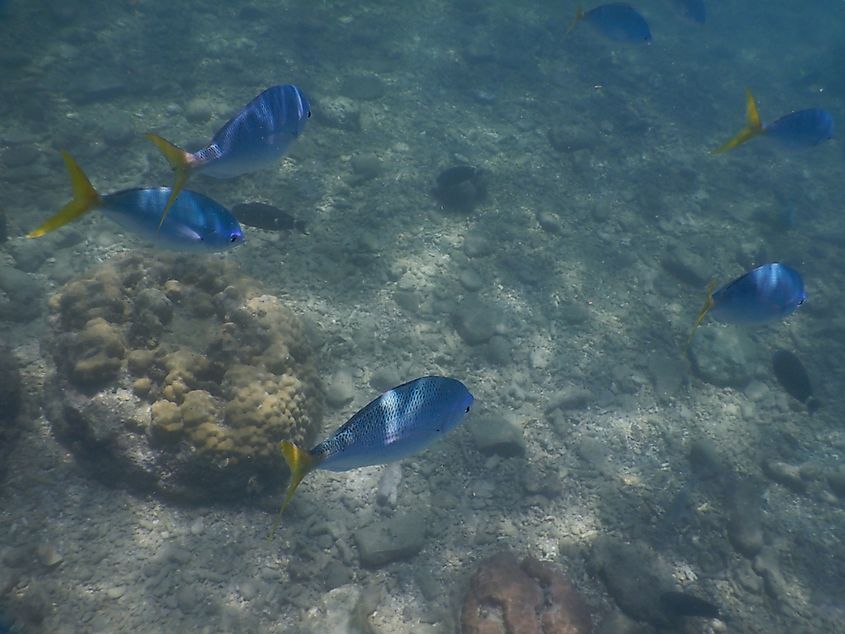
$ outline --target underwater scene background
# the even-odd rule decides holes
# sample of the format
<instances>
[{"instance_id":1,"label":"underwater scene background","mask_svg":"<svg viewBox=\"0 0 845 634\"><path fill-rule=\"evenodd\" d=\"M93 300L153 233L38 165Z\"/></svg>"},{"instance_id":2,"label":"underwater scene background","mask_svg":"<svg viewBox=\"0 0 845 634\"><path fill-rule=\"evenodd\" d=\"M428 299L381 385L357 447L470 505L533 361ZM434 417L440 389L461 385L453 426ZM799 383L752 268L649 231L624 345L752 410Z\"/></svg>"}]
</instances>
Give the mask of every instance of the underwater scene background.
<instances>
[{"instance_id":1,"label":"underwater scene background","mask_svg":"<svg viewBox=\"0 0 845 634\"><path fill-rule=\"evenodd\" d=\"M845 619L845 427L843 216L845 152L838 138L801 150L779 146L764 132L722 156L711 153L743 127L747 88L756 99L764 125L804 107L845 113L845 5L838 1L756 3L707 0L705 23L690 19L684 1L642 0L634 5L650 26L651 42L609 40L587 15L567 31L579 8L572 2L332 2L137 0L51 2L7 0L0 10L0 632L452 633L837 632ZM60 150L71 152L99 192L172 185L173 173L145 134L152 131L194 152L240 108L268 86L291 83L307 96L313 116L285 157L267 169L223 181L197 175L188 185L241 215L245 242L221 254L158 249L95 211L41 238L25 237L71 198ZM277 446L282 437L311 447L383 391L425 374L456 377L476 399L464 422L437 444L398 463L310 475L268 540L289 474ZM790 317L754 327L705 321L688 341L711 277L723 284L766 262L785 262L802 274L808 300Z\"/></svg>"}]
</instances>

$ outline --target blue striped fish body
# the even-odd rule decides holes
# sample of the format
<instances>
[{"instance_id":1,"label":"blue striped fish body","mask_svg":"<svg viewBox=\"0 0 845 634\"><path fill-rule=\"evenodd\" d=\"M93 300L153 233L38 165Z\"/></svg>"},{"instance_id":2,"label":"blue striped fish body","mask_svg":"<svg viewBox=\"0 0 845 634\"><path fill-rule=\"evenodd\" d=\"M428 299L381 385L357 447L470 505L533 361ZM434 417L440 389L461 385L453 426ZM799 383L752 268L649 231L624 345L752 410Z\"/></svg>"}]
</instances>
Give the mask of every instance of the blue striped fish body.
<instances>
[{"instance_id":1,"label":"blue striped fish body","mask_svg":"<svg viewBox=\"0 0 845 634\"><path fill-rule=\"evenodd\" d=\"M176 199L165 222L159 227L161 211L172 191L169 187L127 189L103 196L100 208L109 219L158 246L183 251L222 251L236 246L244 241L243 232L238 222L226 208L212 199L199 193L184 189Z\"/></svg>"},{"instance_id":2,"label":"blue striped fish body","mask_svg":"<svg viewBox=\"0 0 845 634\"><path fill-rule=\"evenodd\" d=\"M215 134L209 146L193 154L195 170L216 178L227 179L268 167L283 156L291 144L301 133L311 113L308 100L296 86L289 84L273 86L264 91L245 106Z\"/></svg>"},{"instance_id":3,"label":"blue striped fish body","mask_svg":"<svg viewBox=\"0 0 845 634\"><path fill-rule=\"evenodd\" d=\"M409 382L389 390L368 404L329 437L311 450L317 468L334 471L341 471L400 460L419 451L455 427L470 409L474 398L461 382L451 378L427 376Z\"/></svg>"},{"instance_id":4,"label":"blue striped fish body","mask_svg":"<svg viewBox=\"0 0 845 634\"><path fill-rule=\"evenodd\" d=\"M810 108L788 114L764 126L763 131L767 137L772 138L788 148L797 149L812 147L833 138L834 121L832 115L825 110L817 108Z\"/></svg>"},{"instance_id":5,"label":"blue striped fish body","mask_svg":"<svg viewBox=\"0 0 845 634\"><path fill-rule=\"evenodd\" d=\"M290 481L271 533L278 527L283 512L290 502L298 485L309 472L315 469L342 471L399 460L420 451L455 427L471 409L473 397L464 385L456 379L437 376L425 376L398 386L386 392L360 410L325 440L310 450L305 450L288 441L281 441L281 450L291 472Z\"/></svg>"},{"instance_id":6,"label":"blue striped fish body","mask_svg":"<svg viewBox=\"0 0 845 634\"><path fill-rule=\"evenodd\" d=\"M714 318L722 322L741 324L759 324L783 318L795 311L807 299L803 281L798 271L780 263L770 263L759 266L719 289L712 296L712 306L709 311Z\"/></svg>"},{"instance_id":7,"label":"blue striped fish body","mask_svg":"<svg viewBox=\"0 0 845 634\"><path fill-rule=\"evenodd\" d=\"M173 215L168 217L167 222L159 222L161 209L173 195L171 188L161 187L128 189L101 196L95 189L82 169L68 152L63 151L62 155L70 177L73 194L72 199L59 211L27 235L31 238L36 238L56 230L95 209L100 209L110 219L156 245L183 251L219 251L231 248L243 242L244 237L239 223L226 208L210 198L192 191L184 191L174 199Z\"/></svg>"},{"instance_id":8,"label":"blue striped fish body","mask_svg":"<svg viewBox=\"0 0 845 634\"><path fill-rule=\"evenodd\" d=\"M651 43L652 37L649 26L644 17L635 9L627 3L613 2L595 7L585 12L579 11L576 16L576 20L583 20L608 39L619 42L640 42Z\"/></svg>"}]
</instances>

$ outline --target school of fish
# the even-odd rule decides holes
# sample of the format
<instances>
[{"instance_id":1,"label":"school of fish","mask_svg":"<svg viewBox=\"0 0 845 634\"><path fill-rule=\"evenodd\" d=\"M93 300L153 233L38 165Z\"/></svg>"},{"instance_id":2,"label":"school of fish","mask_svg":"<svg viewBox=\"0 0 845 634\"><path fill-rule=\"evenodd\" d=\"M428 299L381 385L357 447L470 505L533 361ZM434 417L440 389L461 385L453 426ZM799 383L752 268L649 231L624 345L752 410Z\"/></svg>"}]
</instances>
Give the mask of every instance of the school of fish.
<instances>
[{"instance_id":1,"label":"school of fish","mask_svg":"<svg viewBox=\"0 0 845 634\"><path fill-rule=\"evenodd\" d=\"M55 230L95 209L153 245L184 251L214 252L229 249L244 242L244 234L236 217L227 208L204 195L184 188L194 173L226 180L273 166L302 134L311 115L310 102L296 85L286 84L269 87L246 104L214 134L208 145L196 152L187 152L154 132L147 135L166 158L174 174L173 186L136 188L100 195L68 152L61 152L71 179L72 201L27 235L33 239ZM322 442L308 451L280 438L280 451L290 470L290 482L273 530L303 478L314 469L342 471L399 460L423 450L459 424L470 411L474 398L462 382L450 377L424 376L395 387L366 405ZM707 314L724 323L759 325L779 320L793 313L807 299L803 279L797 270L777 261L758 265L717 290L713 282L708 289L706 303L697 316L689 342ZM820 108L801 109L763 125L751 91L746 92L746 126L711 153L720 155L758 137L770 139L789 150L811 148L833 138L833 115ZM583 23L608 40L621 43L652 44L652 33L646 18L630 4L615 2L578 10L565 35ZM775 357L774 366L779 378L801 402L813 402L808 379L801 365L784 352ZM707 15L704 0L672 0L680 13L697 24L705 24ZM295 225L291 216L280 216L266 221L267 210L253 203L250 209L258 226Z\"/></svg>"}]
</instances>

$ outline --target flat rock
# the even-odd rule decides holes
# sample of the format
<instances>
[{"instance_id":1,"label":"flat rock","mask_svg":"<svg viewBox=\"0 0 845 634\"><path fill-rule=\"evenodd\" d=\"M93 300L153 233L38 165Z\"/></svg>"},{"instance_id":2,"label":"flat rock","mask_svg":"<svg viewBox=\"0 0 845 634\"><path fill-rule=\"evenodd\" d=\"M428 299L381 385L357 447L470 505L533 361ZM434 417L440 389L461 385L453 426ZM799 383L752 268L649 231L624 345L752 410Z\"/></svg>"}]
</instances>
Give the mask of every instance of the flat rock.
<instances>
[{"instance_id":1,"label":"flat rock","mask_svg":"<svg viewBox=\"0 0 845 634\"><path fill-rule=\"evenodd\" d=\"M739 327L712 324L698 328L688 352L695 371L701 379L718 387L730 387L741 389L748 384L752 377L753 361L755 356L753 343L745 332Z\"/></svg>"},{"instance_id":2,"label":"flat rock","mask_svg":"<svg viewBox=\"0 0 845 634\"><path fill-rule=\"evenodd\" d=\"M498 455L506 457L524 456L526 451L525 441L523 435L522 428L515 422L503 415L495 414L489 416L474 418L469 426L476 446L480 452L486 455Z\"/></svg>"},{"instance_id":3,"label":"flat rock","mask_svg":"<svg viewBox=\"0 0 845 634\"><path fill-rule=\"evenodd\" d=\"M500 308L495 304L476 298L468 298L459 304L452 314L452 322L460 337L469 345L478 345L488 342L495 334L504 334L504 315Z\"/></svg>"},{"instance_id":4,"label":"flat rock","mask_svg":"<svg viewBox=\"0 0 845 634\"><path fill-rule=\"evenodd\" d=\"M396 516L385 521L368 526L356 532L355 541L357 546L361 565L368 568L377 568L393 562L406 560L412 558L423 548L425 540L425 528L428 523L427 515L422 512L413 511L405 514Z\"/></svg>"}]
</instances>

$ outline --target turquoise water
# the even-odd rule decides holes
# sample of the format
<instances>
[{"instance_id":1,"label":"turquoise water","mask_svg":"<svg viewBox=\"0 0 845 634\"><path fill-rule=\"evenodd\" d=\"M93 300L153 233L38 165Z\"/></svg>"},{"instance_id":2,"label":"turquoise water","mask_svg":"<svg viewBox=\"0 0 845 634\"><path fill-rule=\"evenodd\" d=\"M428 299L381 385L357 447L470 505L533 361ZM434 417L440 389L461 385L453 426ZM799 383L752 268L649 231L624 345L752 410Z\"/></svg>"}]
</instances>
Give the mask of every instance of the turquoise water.
<instances>
[{"instance_id":1,"label":"turquoise water","mask_svg":"<svg viewBox=\"0 0 845 634\"><path fill-rule=\"evenodd\" d=\"M842 147L839 138L802 152L783 151L763 135L722 156L709 154L743 127L746 87L753 91L764 123L805 107L844 113L842 2L780 3L711 2L705 26L686 20L669 0L636 3L654 34L650 46L609 42L582 23L564 37L576 4L477 2L370 3L336 2L85 2L56 4L10 0L0 12L0 209L9 236L0 246L0 334L23 379L21 412L4 423L0 495L0 615L24 632L460 632L461 608L477 564L503 548L555 564L583 595L597 624L619 611L653 625L654 594L625 595L620 580L656 577L658 589L686 592L719 605L731 632L837 631L843 616L842 355ZM427 373L454 376L467 385L477 402L464 424L439 444L393 467L309 475L272 542L265 539L286 481L280 457L252 455L234 467L216 452L210 469L176 485L138 456L148 436L175 452L170 428L151 424L155 390L181 404L178 381L216 396L242 380L268 397L285 391L265 375L285 352L262 339L268 316L279 316L302 384L311 427L300 440L320 440L386 388ZM36 241L23 237L66 203L71 192L59 150L70 150L100 192L172 184L172 172L144 134L150 130L194 151L260 90L292 82L308 95L314 115L285 158L267 170L229 180L193 177L189 186L226 205L265 202L304 222L308 233L245 228L246 243L225 254L172 260L95 212ZM804 276L809 301L787 320L754 329L704 322L687 354L684 347L711 276L723 283L768 260L788 262ZM821 408L812 415L774 377L770 356L778 348L793 351L806 367ZM113 339L126 354L92 361L109 379L71 388L69 358L86 360L88 340L106 348ZM445 169L463 165L475 167L469 204L445 209L436 179ZM211 361L145 362L129 351L207 345ZM80 338L86 323L67 310L110 294L99 309L107 320ZM238 401L245 419L261 421L267 403L252 392ZM606 558L608 539L629 543L635 556ZM711 620L690 617L683 631L710 632ZM64 283L97 275L99 281L70 292ZM238 308L230 284L256 300Z\"/></svg>"}]
</instances>

